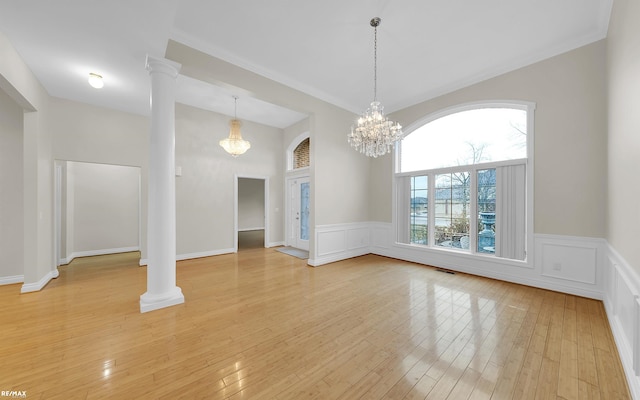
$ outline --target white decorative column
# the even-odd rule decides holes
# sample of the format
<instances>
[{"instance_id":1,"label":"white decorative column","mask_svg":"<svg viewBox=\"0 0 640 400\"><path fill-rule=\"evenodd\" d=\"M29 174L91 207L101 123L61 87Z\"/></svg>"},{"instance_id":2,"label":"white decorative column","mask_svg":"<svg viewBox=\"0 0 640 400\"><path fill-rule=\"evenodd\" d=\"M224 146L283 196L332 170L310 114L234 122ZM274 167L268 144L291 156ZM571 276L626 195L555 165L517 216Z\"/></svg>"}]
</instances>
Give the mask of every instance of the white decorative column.
<instances>
[{"instance_id":1,"label":"white decorative column","mask_svg":"<svg viewBox=\"0 0 640 400\"><path fill-rule=\"evenodd\" d=\"M183 303L184 297L180 288L176 286L176 234L175 157L175 81L181 65L168 60L147 56L146 66L151 78L151 126L148 183L148 210L147 233L148 254L147 273L147 292L140 296L140 309L142 313Z\"/></svg>"}]
</instances>

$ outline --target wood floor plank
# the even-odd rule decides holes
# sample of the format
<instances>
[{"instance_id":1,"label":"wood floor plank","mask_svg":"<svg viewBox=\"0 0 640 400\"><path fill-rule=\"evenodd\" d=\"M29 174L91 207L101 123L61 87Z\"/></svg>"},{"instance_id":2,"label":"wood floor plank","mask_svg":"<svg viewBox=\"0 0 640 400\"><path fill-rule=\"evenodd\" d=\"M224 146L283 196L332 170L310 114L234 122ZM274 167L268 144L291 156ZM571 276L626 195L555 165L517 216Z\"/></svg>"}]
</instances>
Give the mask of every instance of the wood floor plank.
<instances>
[{"instance_id":1,"label":"wood floor plank","mask_svg":"<svg viewBox=\"0 0 640 400\"><path fill-rule=\"evenodd\" d=\"M0 387L4 390L25 390L32 399L174 398L203 399L458 399L545 399L550 398L631 399L602 302L459 273L446 274L431 267L370 255L312 268L299 259L269 249L248 247L235 254L182 261L177 266L177 282L184 292L186 303L140 315L139 296L146 291L146 268L138 266L139 253L80 258L59 269L61 275L39 292L20 295L20 285L0 286L0 302L5 320L12 323L0 324Z\"/></svg>"}]
</instances>

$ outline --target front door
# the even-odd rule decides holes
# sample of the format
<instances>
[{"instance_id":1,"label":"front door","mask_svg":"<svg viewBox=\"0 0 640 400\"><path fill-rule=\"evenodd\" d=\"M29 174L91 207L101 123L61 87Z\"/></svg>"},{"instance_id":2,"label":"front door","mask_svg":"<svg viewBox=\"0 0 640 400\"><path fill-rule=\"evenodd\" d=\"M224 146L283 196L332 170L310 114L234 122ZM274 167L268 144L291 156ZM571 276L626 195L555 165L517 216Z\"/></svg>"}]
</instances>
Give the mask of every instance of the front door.
<instances>
[{"instance_id":1,"label":"front door","mask_svg":"<svg viewBox=\"0 0 640 400\"><path fill-rule=\"evenodd\" d=\"M289 202L290 206L289 225L289 245L300 249L309 250L309 239L310 231L309 226L310 202L310 182L309 177L300 177L302 178L291 179L289 186Z\"/></svg>"}]
</instances>

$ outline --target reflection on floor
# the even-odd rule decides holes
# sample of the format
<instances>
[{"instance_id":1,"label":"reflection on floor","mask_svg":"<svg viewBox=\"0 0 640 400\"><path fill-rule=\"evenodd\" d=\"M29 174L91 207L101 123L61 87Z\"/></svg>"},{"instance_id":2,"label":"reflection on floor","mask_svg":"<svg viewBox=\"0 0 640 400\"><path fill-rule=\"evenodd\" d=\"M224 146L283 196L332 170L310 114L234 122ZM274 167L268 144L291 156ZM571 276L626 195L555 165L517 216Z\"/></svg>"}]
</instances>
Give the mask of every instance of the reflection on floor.
<instances>
[{"instance_id":1,"label":"reflection on floor","mask_svg":"<svg viewBox=\"0 0 640 400\"><path fill-rule=\"evenodd\" d=\"M253 230L251 231L244 231L238 232L238 251L251 249L264 248L264 230Z\"/></svg>"},{"instance_id":2,"label":"reflection on floor","mask_svg":"<svg viewBox=\"0 0 640 400\"><path fill-rule=\"evenodd\" d=\"M29 399L291 399L552 399L631 399L602 301L458 273L446 274L432 267L371 255L353 258L315 268L306 266L306 261L266 248L177 262L176 279L186 303L143 314L139 310L139 296L146 291L146 267L138 267L139 253L79 258L59 269L60 275L38 293L20 294L20 284L0 286L0 303L4 320L0 327L0 390L27 390Z\"/></svg>"}]
</instances>

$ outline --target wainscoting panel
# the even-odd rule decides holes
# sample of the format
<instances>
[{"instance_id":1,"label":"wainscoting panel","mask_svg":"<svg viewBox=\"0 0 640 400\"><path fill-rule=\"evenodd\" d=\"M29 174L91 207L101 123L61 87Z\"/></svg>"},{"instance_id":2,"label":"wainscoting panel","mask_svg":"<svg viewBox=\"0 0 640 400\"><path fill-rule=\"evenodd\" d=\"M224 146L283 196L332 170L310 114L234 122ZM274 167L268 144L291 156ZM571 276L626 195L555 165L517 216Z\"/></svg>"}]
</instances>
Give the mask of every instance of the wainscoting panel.
<instances>
[{"instance_id":1,"label":"wainscoting panel","mask_svg":"<svg viewBox=\"0 0 640 400\"><path fill-rule=\"evenodd\" d=\"M392 224L388 223L376 222L371 222L371 243L372 253L375 253L374 249L378 248L381 249L388 249L392 243L392 235L393 233Z\"/></svg>"},{"instance_id":2,"label":"wainscoting panel","mask_svg":"<svg viewBox=\"0 0 640 400\"><path fill-rule=\"evenodd\" d=\"M605 271L606 289L604 297L604 303L607 314L632 395L634 399L640 399L640 278L628 263L617 253L615 249L609 246L607 267Z\"/></svg>"},{"instance_id":3,"label":"wainscoting panel","mask_svg":"<svg viewBox=\"0 0 640 400\"><path fill-rule=\"evenodd\" d=\"M539 264L544 276L595 285L597 284L598 249L602 241L595 242L565 238L561 238L555 237L551 238L546 235L541 237L536 236L536 260Z\"/></svg>"},{"instance_id":4,"label":"wainscoting panel","mask_svg":"<svg viewBox=\"0 0 640 400\"><path fill-rule=\"evenodd\" d=\"M347 250L364 249L368 254L368 250L370 243L370 231L369 227L360 227L352 229L347 229Z\"/></svg>"},{"instance_id":5,"label":"wainscoting panel","mask_svg":"<svg viewBox=\"0 0 640 400\"><path fill-rule=\"evenodd\" d=\"M598 299L602 299L604 289L601 271L607 247L604 239L537 234L534 238L534 249L530 250L531 258L525 262L480 255L471 255L463 251L450 249L432 248L416 245L399 244L394 242L392 224L371 222L372 241L370 252L376 254L496 279Z\"/></svg>"},{"instance_id":6,"label":"wainscoting panel","mask_svg":"<svg viewBox=\"0 0 640 400\"><path fill-rule=\"evenodd\" d=\"M343 252L347 249L346 242L346 229L342 229L338 230L332 230L320 232L316 231L317 243L317 255L321 257L337 253Z\"/></svg>"},{"instance_id":7,"label":"wainscoting panel","mask_svg":"<svg viewBox=\"0 0 640 400\"><path fill-rule=\"evenodd\" d=\"M354 223L350 224L340 224L316 226L315 233L315 238L316 252L315 257L308 260L308 264L312 266L317 266L353 257L364 255L370 253L371 227L369 223Z\"/></svg>"}]
</instances>

